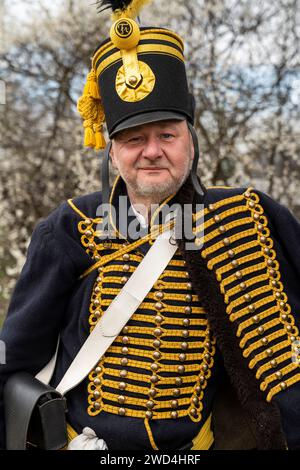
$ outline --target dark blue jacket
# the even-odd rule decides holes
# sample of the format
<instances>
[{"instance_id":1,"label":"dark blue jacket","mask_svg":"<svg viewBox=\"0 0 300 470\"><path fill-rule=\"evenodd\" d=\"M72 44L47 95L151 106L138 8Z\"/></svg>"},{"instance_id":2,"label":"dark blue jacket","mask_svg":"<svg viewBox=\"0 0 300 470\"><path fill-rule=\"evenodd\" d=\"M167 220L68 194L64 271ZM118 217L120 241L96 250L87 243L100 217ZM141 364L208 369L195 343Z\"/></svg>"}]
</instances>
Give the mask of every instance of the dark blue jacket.
<instances>
[{"instance_id":1,"label":"dark blue jacket","mask_svg":"<svg viewBox=\"0 0 300 470\"><path fill-rule=\"evenodd\" d=\"M57 384L88 335L91 327L89 309L93 290L99 273L95 271L80 280L79 276L95 262L82 243L82 234L78 231L79 223L88 218L95 219L98 206L101 202L101 193L97 192L72 200L78 209L77 213L66 201L44 220L38 224L32 236L25 265L15 288L1 336L6 346L6 364L0 366L1 390L9 374L22 370L35 374L47 363L54 353L58 335L61 334L61 342L56 370L52 382ZM255 191L268 222L268 226L276 255L280 276L295 324L299 326L300 296L299 282L300 268L300 225L288 210L261 192ZM82 427L90 426L107 441L109 449L150 449L149 438L139 418L119 416L115 413L104 412L94 417L87 413L87 379L68 394L69 420L77 432L81 432ZM272 402L279 408L284 435L290 448L300 448L300 365L288 375L294 378L294 383L289 383L272 397ZM185 416L176 422L169 419L154 421L152 431L161 449L178 449L195 436L200 428ZM207 191L204 203L207 210L206 220L210 220L217 214L225 214L225 210L247 204L247 197L241 202L230 199L238 198L246 192L243 188L212 188ZM219 358L217 352L212 377L203 401L203 420L209 415L219 378L224 372L222 360L229 376L229 369L226 365L230 358ZM3 405L0 401L0 431L1 447L5 446L5 425L3 415ZM263 372L262 377L255 378L256 365L253 369L253 381L258 389L268 372ZM241 226L234 222L231 235L241 232ZM201 258L208 262L214 259L215 251ZM233 210L227 220L237 221L237 211ZM220 342L221 356L226 350L225 343L221 337ZM241 359L248 368L249 357L243 357L241 349ZM209 241L203 248L201 254L213 244ZM208 233L216 229L216 225L210 225ZM249 341L250 347L256 339L252 336ZM213 263L212 272L220 265ZM255 353L251 353L250 358L255 358ZM237 346L242 337L236 339ZM224 205L217 204L225 200ZM242 389L247 384L240 384ZM274 345L279 343L275 338ZM228 306L224 301L224 308Z\"/></svg>"}]
</instances>

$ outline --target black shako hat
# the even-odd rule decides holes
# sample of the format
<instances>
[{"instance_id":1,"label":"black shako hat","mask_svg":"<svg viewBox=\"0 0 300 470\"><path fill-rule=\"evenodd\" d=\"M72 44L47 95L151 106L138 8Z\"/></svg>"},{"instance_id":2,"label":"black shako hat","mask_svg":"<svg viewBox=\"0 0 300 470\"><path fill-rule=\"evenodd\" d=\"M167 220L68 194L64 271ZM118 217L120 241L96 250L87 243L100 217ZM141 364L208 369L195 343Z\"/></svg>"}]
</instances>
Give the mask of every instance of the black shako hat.
<instances>
[{"instance_id":1,"label":"black shako hat","mask_svg":"<svg viewBox=\"0 0 300 470\"><path fill-rule=\"evenodd\" d=\"M184 48L182 39L174 32L164 28L148 27L140 27L134 19L138 14L143 5L151 0L120 0L114 1L102 0L98 2L100 11L110 7L113 11L113 23L110 32L110 38L106 39L95 51L92 60L92 69L88 75L83 94L78 101L78 110L84 120L85 136L84 142L86 146L93 147L97 150L104 148L103 125L105 121L110 139L121 130L147 123L170 119L186 120L193 125L194 118L194 100L193 95L189 93L184 58Z\"/></svg>"}]
</instances>

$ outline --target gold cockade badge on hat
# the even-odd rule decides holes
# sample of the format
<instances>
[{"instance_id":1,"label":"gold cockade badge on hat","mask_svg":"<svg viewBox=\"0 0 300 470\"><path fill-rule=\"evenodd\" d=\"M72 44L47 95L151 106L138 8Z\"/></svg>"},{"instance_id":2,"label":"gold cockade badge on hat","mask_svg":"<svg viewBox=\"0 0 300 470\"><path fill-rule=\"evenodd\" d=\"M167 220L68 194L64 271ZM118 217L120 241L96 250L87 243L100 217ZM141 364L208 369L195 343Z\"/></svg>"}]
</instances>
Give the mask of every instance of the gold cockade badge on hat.
<instances>
[{"instance_id":1,"label":"gold cockade badge on hat","mask_svg":"<svg viewBox=\"0 0 300 470\"><path fill-rule=\"evenodd\" d=\"M119 96L123 101L134 102L144 99L153 90L155 83L155 76L149 65L142 61L138 61L137 48L140 38L140 30L138 25L133 19L125 17L126 13L122 13L114 23L111 28L110 33L111 41L121 52L123 65L119 69L116 78L115 84L116 90ZM146 2L132 2L141 4Z\"/></svg>"},{"instance_id":2,"label":"gold cockade badge on hat","mask_svg":"<svg viewBox=\"0 0 300 470\"><path fill-rule=\"evenodd\" d=\"M112 45L119 50L122 60L122 64L116 75L115 82L115 89L120 99L126 102L136 102L142 100L151 93L155 85L155 76L149 65L144 62L138 60L137 48L140 38L140 29L137 23L133 18L137 17L143 6L152 0L98 0L98 10L102 11L108 8L112 9L113 13L112 17L113 23L110 30L110 37ZM84 140L84 145L88 147L92 147L98 150L105 148L105 140L103 134L103 125L105 121L105 115L97 78L96 60L92 59L92 69L88 75L83 94L78 101L77 108L83 120L83 126L85 131Z\"/></svg>"}]
</instances>

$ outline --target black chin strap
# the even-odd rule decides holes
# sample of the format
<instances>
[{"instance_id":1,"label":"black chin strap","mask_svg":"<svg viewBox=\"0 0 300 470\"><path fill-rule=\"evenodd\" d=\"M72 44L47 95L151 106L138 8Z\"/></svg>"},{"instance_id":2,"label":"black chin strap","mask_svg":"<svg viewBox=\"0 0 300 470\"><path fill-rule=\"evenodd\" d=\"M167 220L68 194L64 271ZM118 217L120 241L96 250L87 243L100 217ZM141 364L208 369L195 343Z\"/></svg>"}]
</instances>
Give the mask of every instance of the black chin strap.
<instances>
[{"instance_id":1,"label":"black chin strap","mask_svg":"<svg viewBox=\"0 0 300 470\"><path fill-rule=\"evenodd\" d=\"M199 157L199 149L198 138L195 130L193 126L189 123L188 124L189 130L192 136L194 149L194 158L190 175L193 186L198 195L202 198L204 197L206 191L204 186L203 185L197 175L197 169Z\"/></svg>"},{"instance_id":2,"label":"black chin strap","mask_svg":"<svg viewBox=\"0 0 300 470\"><path fill-rule=\"evenodd\" d=\"M109 202L110 193L109 174L109 166L110 152L112 144L110 140L104 151L104 154L102 158L102 204L107 205Z\"/></svg>"}]
</instances>

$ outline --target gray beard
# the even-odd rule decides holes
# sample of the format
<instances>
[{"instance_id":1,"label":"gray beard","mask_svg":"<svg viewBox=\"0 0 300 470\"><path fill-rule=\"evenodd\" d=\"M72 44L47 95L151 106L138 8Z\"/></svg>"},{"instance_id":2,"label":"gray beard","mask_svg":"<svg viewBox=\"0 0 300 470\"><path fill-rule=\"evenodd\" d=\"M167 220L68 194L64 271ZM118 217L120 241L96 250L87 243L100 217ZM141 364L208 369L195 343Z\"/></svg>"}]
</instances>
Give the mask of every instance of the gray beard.
<instances>
[{"instance_id":1,"label":"gray beard","mask_svg":"<svg viewBox=\"0 0 300 470\"><path fill-rule=\"evenodd\" d=\"M141 185L137 182L134 184L129 183L120 172L122 178L130 189L136 196L141 197L152 197L162 199L174 194L179 190L186 180L190 172L191 166L190 164L186 172L181 178L180 180L175 181L173 180L169 182L163 184L157 185L153 184L145 185Z\"/></svg>"}]
</instances>

